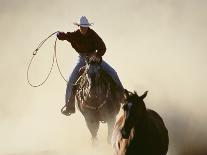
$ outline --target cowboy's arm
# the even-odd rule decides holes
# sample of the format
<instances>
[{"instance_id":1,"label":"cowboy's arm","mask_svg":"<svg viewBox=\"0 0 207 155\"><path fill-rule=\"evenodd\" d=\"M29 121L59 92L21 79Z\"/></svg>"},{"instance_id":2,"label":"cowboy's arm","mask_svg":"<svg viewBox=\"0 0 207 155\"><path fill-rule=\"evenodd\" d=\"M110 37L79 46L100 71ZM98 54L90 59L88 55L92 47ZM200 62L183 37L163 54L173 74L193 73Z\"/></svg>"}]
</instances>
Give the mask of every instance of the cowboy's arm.
<instances>
[{"instance_id":1,"label":"cowboy's arm","mask_svg":"<svg viewBox=\"0 0 207 155\"><path fill-rule=\"evenodd\" d=\"M66 40L67 38L67 37L66 33L62 32L58 32L57 34L57 38L60 40Z\"/></svg>"},{"instance_id":2,"label":"cowboy's arm","mask_svg":"<svg viewBox=\"0 0 207 155\"><path fill-rule=\"evenodd\" d=\"M74 33L68 32L66 33L62 32L58 32L57 34L57 38L60 40L66 40L70 42L71 42L71 35Z\"/></svg>"},{"instance_id":3,"label":"cowboy's arm","mask_svg":"<svg viewBox=\"0 0 207 155\"><path fill-rule=\"evenodd\" d=\"M96 54L96 56L101 57L105 54L106 50L106 48L105 44L101 38L99 37L97 33L94 33L95 47L97 51Z\"/></svg>"}]
</instances>

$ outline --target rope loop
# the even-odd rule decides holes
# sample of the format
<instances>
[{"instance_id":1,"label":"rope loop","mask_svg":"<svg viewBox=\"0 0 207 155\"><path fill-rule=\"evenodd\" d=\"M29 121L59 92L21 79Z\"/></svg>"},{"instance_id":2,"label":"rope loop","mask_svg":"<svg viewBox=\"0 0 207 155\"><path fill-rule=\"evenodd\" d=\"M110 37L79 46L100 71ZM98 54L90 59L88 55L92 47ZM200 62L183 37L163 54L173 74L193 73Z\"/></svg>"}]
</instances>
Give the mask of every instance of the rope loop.
<instances>
[{"instance_id":1,"label":"rope loop","mask_svg":"<svg viewBox=\"0 0 207 155\"><path fill-rule=\"evenodd\" d=\"M45 79L39 84L35 85L30 82L29 77L29 71L34 58L37 54L37 53L39 50L48 39L59 32L60 31L57 31L51 34L45 39L39 43L38 47L33 51L33 55L29 63L27 70L27 82L28 82L30 86L34 87L38 87L43 85L48 79L51 73L54 66L54 63L55 61L58 68L58 70L61 76L66 82L67 84L67 80L64 77L60 69L58 62L56 49L57 37L56 38L54 46L54 51L53 55L52 62L50 69Z\"/></svg>"}]
</instances>

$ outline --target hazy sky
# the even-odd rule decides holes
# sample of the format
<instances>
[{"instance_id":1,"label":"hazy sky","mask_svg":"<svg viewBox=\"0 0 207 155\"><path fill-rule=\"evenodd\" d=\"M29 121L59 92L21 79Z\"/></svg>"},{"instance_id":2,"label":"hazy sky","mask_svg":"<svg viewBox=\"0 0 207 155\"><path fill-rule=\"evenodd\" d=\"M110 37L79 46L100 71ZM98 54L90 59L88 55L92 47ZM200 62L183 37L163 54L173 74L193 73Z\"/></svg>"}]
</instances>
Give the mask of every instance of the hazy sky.
<instances>
[{"instance_id":1,"label":"hazy sky","mask_svg":"<svg viewBox=\"0 0 207 155\"><path fill-rule=\"evenodd\" d=\"M26 79L27 66L32 56L32 52L37 46L39 42L55 31L74 31L77 27L72 24L78 21L83 14L88 17L89 21L95 23L92 28L102 37L107 47L107 52L104 56L105 61L111 64L117 72L125 88L137 91L139 95L146 90L150 90L146 102L147 107L155 110L161 114L168 128L170 137L170 146L168 155L200 155L206 154L207 142L207 130L206 121L207 97L206 93L207 83L207 10L207 1L203 0L109 0L102 1L94 0L83 1L59 0L0 0L0 42L1 46L0 57L1 64L0 113L0 155L12 153L19 155L26 154L58 155L67 154L81 155L86 154L102 155L113 154L110 146L106 144L106 125L102 123L99 134L100 144L95 150L90 145L90 134L85 124L83 116L78 112L69 118L60 114L60 109L64 104L65 84L55 67L48 81L42 87L33 88L28 85ZM41 82L48 72L51 65L55 37L52 37L38 53L31 69L30 78L34 84ZM57 41L57 47L58 57L62 71L66 78L73 67L78 55L67 42Z\"/></svg>"}]
</instances>

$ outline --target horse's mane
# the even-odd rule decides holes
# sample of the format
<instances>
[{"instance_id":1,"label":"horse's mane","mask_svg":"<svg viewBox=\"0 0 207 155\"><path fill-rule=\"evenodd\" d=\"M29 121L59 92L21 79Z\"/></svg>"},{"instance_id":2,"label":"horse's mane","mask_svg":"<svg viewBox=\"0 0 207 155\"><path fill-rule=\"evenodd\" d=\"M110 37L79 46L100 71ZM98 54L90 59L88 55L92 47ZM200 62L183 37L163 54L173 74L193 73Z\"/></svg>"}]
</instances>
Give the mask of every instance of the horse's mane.
<instances>
[{"instance_id":1,"label":"horse's mane","mask_svg":"<svg viewBox=\"0 0 207 155\"><path fill-rule=\"evenodd\" d=\"M139 99L139 97L136 91L132 92L131 92L127 90L124 91L127 91L126 101L133 100L134 101Z\"/></svg>"},{"instance_id":2,"label":"horse's mane","mask_svg":"<svg viewBox=\"0 0 207 155\"><path fill-rule=\"evenodd\" d=\"M95 94L94 92L92 93L89 86L89 82L87 76L87 71L85 70L83 74L82 74L78 83L77 83L79 86L79 90L82 90L82 95L80 97L84 100L86 101L87 100L90 98L92 99L96 97L92 96L94 95L98 96L98 99L101 101L105 100L105 99L110 97L111 94L115 95L116 91L118 91L118 88L116 84L109 74L107 73L101 68L100 71L100 76L98 80L94 82L96 83L94 90L95 90ZM95 99L97 100L97 98Z\"/></svg>"}]
</instances>

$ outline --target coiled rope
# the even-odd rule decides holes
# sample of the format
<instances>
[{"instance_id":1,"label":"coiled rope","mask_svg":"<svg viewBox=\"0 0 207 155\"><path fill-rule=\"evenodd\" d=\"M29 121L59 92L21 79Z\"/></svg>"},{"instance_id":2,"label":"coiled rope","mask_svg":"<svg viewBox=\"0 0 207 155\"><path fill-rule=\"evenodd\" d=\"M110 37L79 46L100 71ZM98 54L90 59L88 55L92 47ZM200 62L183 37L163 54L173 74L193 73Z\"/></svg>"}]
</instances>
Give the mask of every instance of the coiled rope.
<instances>
[{"instance_id":1,"label":"coiled rope","mask_svg":"<svg viewBox=\"0 0 207 155\"><path fill-rule=\"evenodd\" d=\"M30 86L34 87L38 87L43 85L48 79L51 73L54 66L54 63L55 61L58 68L58 70L60 74L63 79L67 84L67 80L64 77L59 66L57 56L56 47L57 41L57 37L56 37L54 45L54 51L53 55L52 62L50 69L46 77L43 81L43 82L40 83L36 85L32 84L29 79L29 73L31 65L33 61L39 50L48 39L59 32L60 31L57 31L55 32L50 35L45 39L39 43L38 47L33 51L33 55L29 63L27 70L27 82L28 82Z\"/></svg>"}]
</instances>

